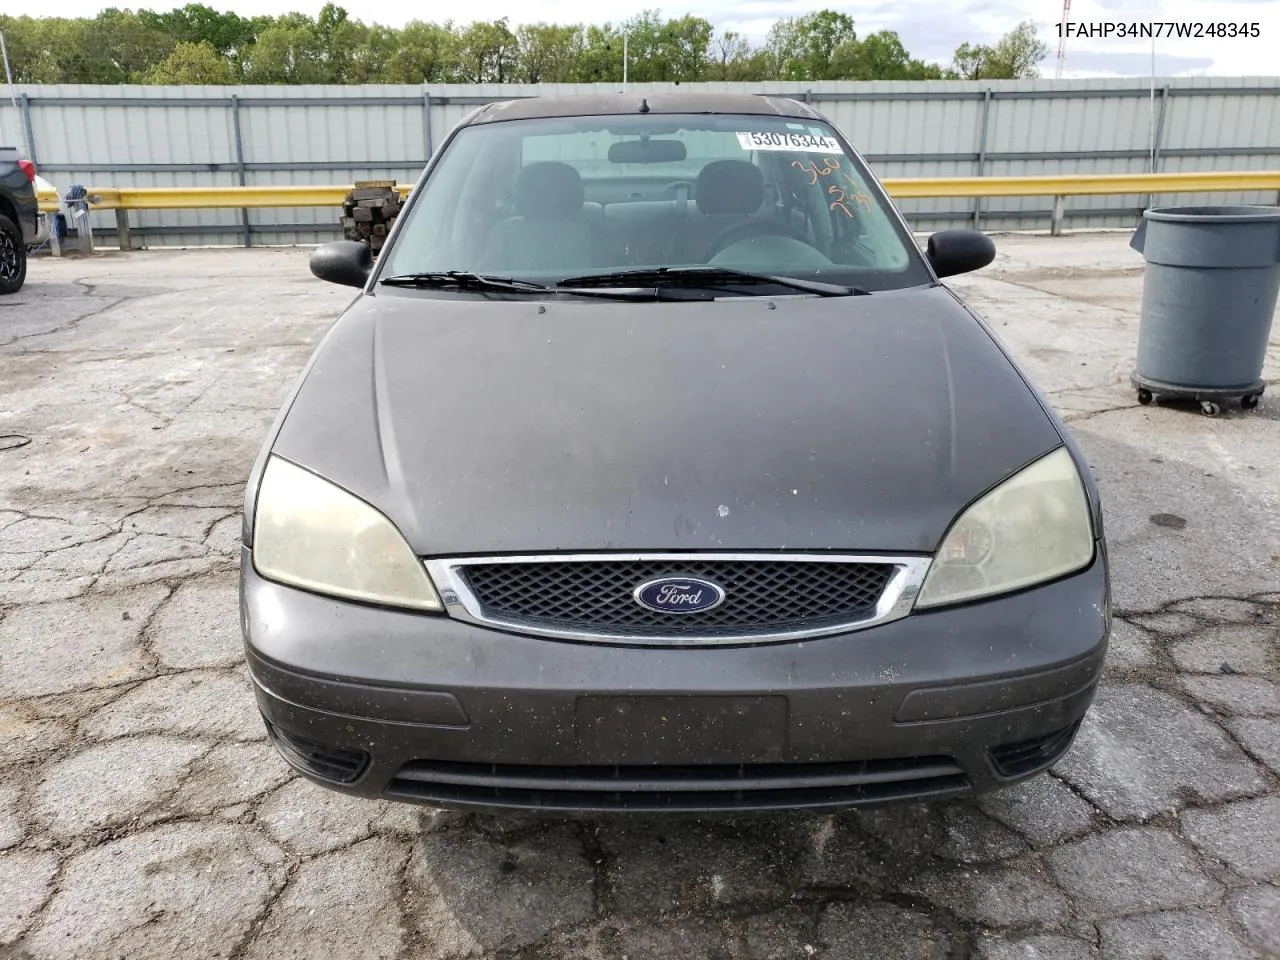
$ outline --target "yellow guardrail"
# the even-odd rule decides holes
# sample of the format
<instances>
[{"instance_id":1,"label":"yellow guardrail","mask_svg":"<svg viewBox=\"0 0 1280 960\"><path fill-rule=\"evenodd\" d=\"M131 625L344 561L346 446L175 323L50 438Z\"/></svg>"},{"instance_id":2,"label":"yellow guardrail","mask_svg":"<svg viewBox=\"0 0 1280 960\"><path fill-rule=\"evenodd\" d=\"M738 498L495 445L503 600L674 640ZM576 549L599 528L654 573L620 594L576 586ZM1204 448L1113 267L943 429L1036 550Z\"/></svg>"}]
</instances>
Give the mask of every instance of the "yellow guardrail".
<instances>
[{"instance_id":1,"label":"yellow guardrail","mask_svg":"<svg viewBox=\"0 0 1280 960\"><path fill-rule=\"evenodd\" d=\"M985 198L1007 196L1054 196L1052 231L1056 235L1062 226L1064 197L1088 195L1146 195L1280 190L1280 171L1216 172L999 177L889 178L882 181L889 194L898 199L942 197L957 198ZM174 188L117 187L87 189L92 209L115 210L121 231L127 235L129 210L282 208L291 207L338 207L352 186L242 186ZM39 197L41 209L51 212L58 210L58 195L45 190ZM397 186L402 197L407 196L413 187L407 184Z\"/></svg>"},{"instance_id":2,"label":"yellow guardrail","mask_svg":"<svg viewBox=\"0 0 1280 960\"><path fill-rule=\"evenodd\" d=\"M1094 174L1059 176L912 178L887 178L882 181L889 193L897 198L1103 195L1225 192L1280 190L1280 171L1132 174ZM93 209L114 210L198 209L338 206L353 187L349 186L242 186L174 188L88 188ZM57 206L57 195L47 190L40 195L41 209L54 210ZM413 187L407 184L397 187L402 196L407 196Z\"/></svg>"},{"instance_id":3,"label":"yellow guardrail","mask_svg":"<svg viewBox=\"0 0 1280 960\"><path fill-rule=\"evenodd\" d=\"M86 192L93 210L231 209L340 206L344 197L353 187L349 186L242 186L175 188L87 188ZM39 196L41 208L51 212L57 209L58 199L56 192L45 191ZM406 184L397 186L401 196L407 196L413 185Z\"/></svg>"},{"instance_id":4,"label":"yellow guardrail","mask_svg":"<svg viewBox=\"0 0 1280 960\"><path fill-rule=\"evenodd\" d=\"M1127 174L1092 174L1061 176L925 178L915 179L886 179L882 182L890 194L897 198L1029 196L1056 196L1233 192L1272 190L1280 191L1280 171L1226 172Z\"/></svg>"}]
</instances>

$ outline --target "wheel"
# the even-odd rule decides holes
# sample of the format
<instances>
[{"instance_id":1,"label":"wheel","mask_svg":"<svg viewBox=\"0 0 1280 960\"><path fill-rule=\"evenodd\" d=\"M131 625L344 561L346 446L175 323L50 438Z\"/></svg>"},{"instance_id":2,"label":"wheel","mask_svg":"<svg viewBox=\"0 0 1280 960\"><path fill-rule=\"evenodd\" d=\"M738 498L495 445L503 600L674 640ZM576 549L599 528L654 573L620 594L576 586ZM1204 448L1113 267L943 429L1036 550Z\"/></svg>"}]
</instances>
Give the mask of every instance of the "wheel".
<instances>
[{"instance_id":1,"label":"wheel","mask_svg":"<svg viewBox=\"0 0 1280 960\"><path fill-rule=\"evenodd\" d=\"M19 228L7 217L0 215L0 294L10 294L18 292L24 284L27 264L27 254Z\"/></svg>"},{"instance_id":2,"label":"wheel","mask_svg":"<svg viewBox=\"0 0 1280 960\"><path fill-rule=\"evenodd\" d=\"M1153 395L1151 391L1141 387L1137 392L1137 396L1138 402L1142 405L1147 405L1151 403L1153 399Z\"/></svg>"},{"instance_id":3,"label":"wheel","mask_svg":"<svg viewBox=\"0 0 1280 960\"><path fill-rule=\"evenodd\" d=\"M1209 417L1217 417L1221 411L1220 405L1212 401L1201 401L1200 405L1202 414Z\"/></svg>"},{"instance_id":4,"label":"wheel","mask_svg":"<svg viewBox=\"0 0 1280 960\"><path fill-rule=\"evenodd\" d=\"M1241 407L1244 409L1253 409L1257 407L1260 399L1260 394L1254 394L1252 395L1248 395L1241 398Z\"/></svg>"}]
</instances>

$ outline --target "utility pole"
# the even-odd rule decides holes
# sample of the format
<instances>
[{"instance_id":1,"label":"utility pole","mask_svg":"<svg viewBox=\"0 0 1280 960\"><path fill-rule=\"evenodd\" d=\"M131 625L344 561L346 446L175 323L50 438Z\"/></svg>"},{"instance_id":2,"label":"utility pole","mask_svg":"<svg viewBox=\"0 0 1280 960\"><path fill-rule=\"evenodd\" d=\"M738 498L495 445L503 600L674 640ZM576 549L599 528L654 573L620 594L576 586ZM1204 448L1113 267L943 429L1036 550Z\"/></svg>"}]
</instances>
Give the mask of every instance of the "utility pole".
<instances>
[{"instance_id":1,"label":"utility pole","mask_svg":"<svg viewBox=\"0 0 1280 960\"><path fill-rule=\"evenodd\" d=\"M622 75L623 93L627 92L628 64L628 34L624 33L623 40L623 71Z\"/></svg>"},{"instance_id":2,"label":"utility pole","mask_svg":"<svg viewBox=\"0 0 1280 960\"><path fill-rule=\"evenodd\" d=\"M1066 35L1068 30L1070 4L1070 0L1063 0L1063 9L1056 66L1055 79L1061 79L1065 60Z\"/></svg>"}]
</instances>

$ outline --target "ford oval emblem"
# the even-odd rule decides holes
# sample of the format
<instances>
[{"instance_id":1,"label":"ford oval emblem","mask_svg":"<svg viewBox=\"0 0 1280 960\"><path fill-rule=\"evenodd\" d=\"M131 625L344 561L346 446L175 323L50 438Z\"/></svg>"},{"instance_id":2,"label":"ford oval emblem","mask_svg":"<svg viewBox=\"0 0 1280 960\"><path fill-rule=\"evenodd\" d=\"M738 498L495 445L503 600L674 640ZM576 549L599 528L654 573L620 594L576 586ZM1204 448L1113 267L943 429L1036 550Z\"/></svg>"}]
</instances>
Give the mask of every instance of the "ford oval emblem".
<instances>
[{"instance_id":1,"label":"ford oval emblem","mask_svg":"<svg viewBox=\"0 0 1280 960\"><path fill-rule=\"evenodd\" d=\"M645 582L633 590L633 597L638 604L655 612L675 614L688 614L708 611L720 605L725 599L725 591L716 584L706 580L690 578L666 577Z\"/></svg>"}]
</instances>

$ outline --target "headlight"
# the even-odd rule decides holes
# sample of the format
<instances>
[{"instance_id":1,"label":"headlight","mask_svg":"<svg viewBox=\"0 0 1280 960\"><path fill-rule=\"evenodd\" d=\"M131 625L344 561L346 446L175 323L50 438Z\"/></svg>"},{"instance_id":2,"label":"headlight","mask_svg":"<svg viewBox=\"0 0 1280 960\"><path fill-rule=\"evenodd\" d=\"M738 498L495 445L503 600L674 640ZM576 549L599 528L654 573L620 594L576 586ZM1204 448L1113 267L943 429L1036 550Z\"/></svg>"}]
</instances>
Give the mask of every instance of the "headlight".
<instances>
[{"instance_id":1,"label":"headlight","mask_svg":"<svg viewBox=\"0 0 1280 960\"><path fill-rule=\"evenodd\" d=\"M330 595L369 602L432 611L443 609L423 564L391 522L375 508L320 477L274 455L267 462L256 503L252 551L254 567L268 579Z\"/></svg>"},{"instance_id":2,"label":"headlight","mask_svg":"<svg viewBox=\"0 0 1280 960\"><path fill-rule=\"evenodd\" d=\"M1095 548L1090 511L1083 484L1069 451L1064 447L1038 460L977 501L957 519L944 538L917 598L916 608L930 607L1013 591L1081 569L1091 563Z\"/></svg>"}]
</instances>

